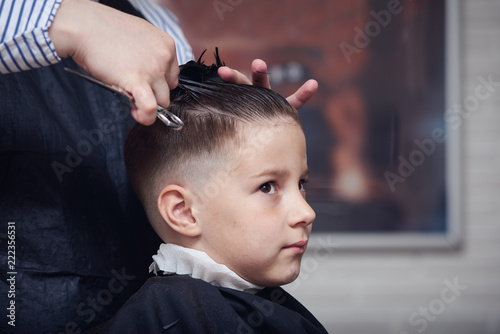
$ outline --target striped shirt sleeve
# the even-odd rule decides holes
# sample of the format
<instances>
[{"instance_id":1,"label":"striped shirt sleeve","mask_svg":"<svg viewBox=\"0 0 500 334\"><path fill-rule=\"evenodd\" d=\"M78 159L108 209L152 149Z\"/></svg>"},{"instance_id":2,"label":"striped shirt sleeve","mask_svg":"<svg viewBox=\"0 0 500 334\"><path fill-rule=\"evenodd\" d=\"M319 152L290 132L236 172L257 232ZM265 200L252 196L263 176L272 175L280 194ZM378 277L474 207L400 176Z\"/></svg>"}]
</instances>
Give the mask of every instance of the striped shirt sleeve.
<instances>
[{"instance_id":1,"label":"striped shirt sleeve","mask_svg":"<svg viewBox=\"0 0 500 334\"><path fill-rule=\"evenodd\" d=\"M8 73L22 71L43 66L47 66L59 62L60 60L49 37L48 30L54 18L56 12L60 4L61 0L29 0L25 1L5 0L0 0L0 73Z\"/></svg>"}]
</instances>

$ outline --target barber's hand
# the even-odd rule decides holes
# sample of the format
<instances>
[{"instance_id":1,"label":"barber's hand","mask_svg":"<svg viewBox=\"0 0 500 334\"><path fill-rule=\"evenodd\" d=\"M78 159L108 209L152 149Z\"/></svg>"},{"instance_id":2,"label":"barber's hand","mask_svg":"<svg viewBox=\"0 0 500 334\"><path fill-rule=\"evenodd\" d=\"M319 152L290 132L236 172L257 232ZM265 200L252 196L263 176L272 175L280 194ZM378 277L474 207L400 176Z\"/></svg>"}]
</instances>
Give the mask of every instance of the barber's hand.
<instances>
[{"instance_id":1,"label":"barber's hand","mask_svg":"<svg viewBox=\"0 0 500 334\"><path fill-rule=\"evenodd\" d=\"M236 70L226 67L219 68L218 73L223 80L227 82L239 84L251 84L271 89L267 72L267 66L265 62L259 59L257 59L252 62L252 82L243 74ZM293 94L286 99L291 105L297 109L300 109L316 92L318 88L318 84L316 80L310 79L305 83Z\"/></svg>"},{"instance_id":2,"label":"barber's hand","mask_svg":"<svg viewBox=\"0 0 500 334\"><path fill-rule=\"evenodd\" d=\"M156 118L156 110L157 104L167 108L170 103L169 91L177 86L179 72L174 41L169 35L144 20L92 1L84 0L64 0L61 5L49 30L49 35L60 58L71 57L83 68L88 72L105 83L123 88L132 94L135 100L135 106L132 110L133 117L140 123L147 125L153 124Z\"/></svg>"}]
</instances>

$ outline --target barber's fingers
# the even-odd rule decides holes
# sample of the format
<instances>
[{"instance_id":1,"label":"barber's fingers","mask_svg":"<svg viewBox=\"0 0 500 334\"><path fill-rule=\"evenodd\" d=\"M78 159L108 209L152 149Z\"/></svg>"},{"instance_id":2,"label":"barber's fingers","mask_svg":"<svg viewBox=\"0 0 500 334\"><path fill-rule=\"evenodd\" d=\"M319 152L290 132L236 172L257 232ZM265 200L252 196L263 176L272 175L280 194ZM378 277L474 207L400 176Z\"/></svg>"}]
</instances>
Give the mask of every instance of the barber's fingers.
<instances>
[{"instance_id":1,"label":"barber's fingers","mask_svg":"<svg viewBox=\"0 0 500 334\"><path fill-rule=\"evenodd\" d=\"M267 70L267 65L263 60L259 59L255 59L252 63L252 83L253 85L262 87L270 89L271 88L269 80L269 78Z\"/></svg>"},{"instance_id":2,"label":"barber's fingers","mask_svg":"<svg viewBox=\"0 0 500 334\"><path fill-rule=\"evenodd\" d=\"M252 69L252 81L249 80L245 75L238 71L234 69L230 68L226 66L220 67L218 70L219 77L224 81L230 83L237 84L241 84L254 85L263 87L267 88L271 88L269 82L266 63L263 60L257 59L252 62L251 71Z\"/></svg>"},{"instance_id":3,"label":"barber's fingers","mask_svg":"<svg viewBox=\"0 0 500 334\"><path fill-rule=\"evenodd\" d=\"M170 91L176 88L178 84L179 69L176 54L174 41L169 35L168 38L169 43L163 52L158 55L157 59L160 63L148 69L150 84L156 100L156 104L166 108L170 105Z\"/></svg>"},{"instance_id":4,"label":"barber's fingers","mask_svg":"<svg viewBox=\"0 0 500 334\"><path fill-rule=\"evenodd\" d=\"M165 77L166 83L168 87L168 91L172 90L176 88L178 84L178 79L180 71L179 68L178 61L176 55L175 46L175 42L173 48L171 55L174 57L169 59L167 63L167 67ZM158 99L160 106L163 101L160 98L159 101ZM165 101L167 105L168 103L169 105L169 101ZM162 81L159 83L161 84L164 82Z\"/></svg>"},{"instance_id":5,"label":"barber's fingers","mask_svg":"<svg viewBox=\"0 0 500 334\"><path fill-rule=\"evenodd\" d=\"M161 81L156 83L152 86L152 88L158 105L159 105L165 108L168 108L170 104L170 90L173 89L170 84L169 86L166 81ZM177 86L177 80L174 85Z\"/></svg>"},{"instance_id":6,"label":"barber's fingers","mask_svg":"<svg viewBox=\"0 0 500 334\"><path fill-rule=\"evenodd\" d=\"M252 63L252 82L244 75L238 71L225 66L218 69L218 73L222 80L229 83L242 84L251 84L271 89L267 69L267 65L263 60L255 59ZM318 89L318 81L311 79L306 82L293 94L286 99L291 105L297 109L299 109L315 94Z\"/></svg>"},{"instance_id":7,"label":"barber's fingers","mask_svg":"<svg viewBox=\"0 0 500 334\"><path fill-rule=\"evenodd\" d=\"M135 102L132 108L131 113L135 120L139 123L146 125L152 125L155 121L156 117L157 105L157 101L153 90L149 84L143 84L134 87L131 91Z\"/></svg>"},{"instance_id":8,"label":"barber's fingers","mask_svg":"<svg viewBox=\"0 0 500 334\"><path fill-rule=\"evenodd\" d=\"M136 120L138 122L144 125L150 125L155 122L157 109L157 104L167 109L170 104L170 90L174 89L178 84L179 69L175 58L169 64L165 75L158 78L151 78L151 80L157 79L152 85L148 82L143 83L134 88L132 92L135 102L135 108L132 109L132 115Z\"/></svg>"},{"instance_id":9,"label":"barber's fingers","mask_svg":"<svg viewBox=\"0 0 500 334\"><path fill-rule=\"evenodd\" d=\"M225 66L218 68L218 73L220 78L224 81L229 83L238 84L245 84L250 85L251 83L250 81L245 75L238 71Z\"/></svg>"},{"instance_id":10,"label":"barber's fingers","mask_svg":"<svg viewBox=\"0 0 500 334\"><path fill-rule=\"evenodd\" d=\"M286 99L294 108L299 109L315 94L318 89L318 83L315 79L310 79L305 83L293 94Z\"/></svg>"}]
</instances>

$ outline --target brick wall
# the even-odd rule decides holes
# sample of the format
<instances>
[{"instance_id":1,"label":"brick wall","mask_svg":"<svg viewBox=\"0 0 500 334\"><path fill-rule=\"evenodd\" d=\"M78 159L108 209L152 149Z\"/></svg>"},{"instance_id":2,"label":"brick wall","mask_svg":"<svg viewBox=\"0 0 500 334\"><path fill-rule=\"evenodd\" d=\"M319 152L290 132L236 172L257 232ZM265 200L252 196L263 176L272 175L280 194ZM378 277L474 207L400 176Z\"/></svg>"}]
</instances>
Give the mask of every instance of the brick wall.
<instances>
[{"instance_id":1,"label":"brick wall","mask_svg":"<svg viewBox=\"0 0 500 334\"><path fill-rule=\"evenodd\" d=\"M304 261L309 267L304 269L297 282L287 288L314 313L331 333L346 334L409 334L420 333L487 334L500 333L500 85L489 98L481 102L480 107L465 120L462 127L462 190L463 244L459 249L442 251L342 251L341 247L328 257L315 255L310 251ZM461 92L462 98L474 92L479 76L486 78L491 74L493 81L500 82L500 0L468 0L460 2L460 39L461 47L460 60Z\"/></svg>"}]
</instances>

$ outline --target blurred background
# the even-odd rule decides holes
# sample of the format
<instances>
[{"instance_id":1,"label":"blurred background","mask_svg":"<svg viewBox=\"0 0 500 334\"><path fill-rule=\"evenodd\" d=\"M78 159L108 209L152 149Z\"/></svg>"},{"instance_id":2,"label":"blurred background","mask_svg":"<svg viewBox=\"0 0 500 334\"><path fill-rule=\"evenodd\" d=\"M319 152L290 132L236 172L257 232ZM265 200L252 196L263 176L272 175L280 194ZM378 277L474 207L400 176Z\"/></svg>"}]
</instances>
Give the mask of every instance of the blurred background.
<instances>
[{"instance_id":1,"label":"blurred background","mask_svg":"<svg viewBox=\"0 0 500 334\"><path fill-rule=\"evenodd\" d=\"M500 139L500 0L435 1L357 0L352 1L302 0L217 0L213 1L187 0L180 2L162 0L162 4L176 14L197 58L206 48L205 62L211 64L216 45L225 63L249 75L252 59L261 58L267 62L273 88L286 97L310 77L319 80L320 92L300 111L308 143L308 161L312 173L308 197L318 214L313 233L328 232L322 243L307 250L300 278L286 288L310 309L331 333L347 334L480 333L500 333L500 148L496 147ZM388 242L399 237L400 232L419 235L424 241L416 247L356 247L340 237L346 233L354 237L369 234L383 235ZM457 38L459 49L447 54L446 24L451 8L457 9L453 16L459 23L451 33ZM448 236L453 225L459 235L450 247L426 247L425 237ZM452 145L458 149L459 159L451 159L448 148L452 140L442 142L443 135L435 130L456 130ZM401 168L402 158L407 161L406 170ZM461 105L462 109L451 109L452 104ZM445 73L447 67L458 73ZM456 87L456 96L450 93Z\"/></svg>"}]
</instances>

